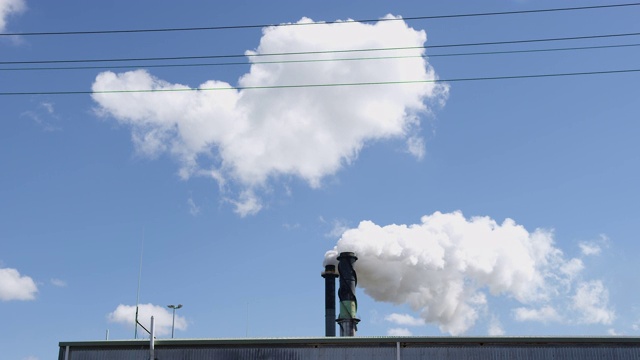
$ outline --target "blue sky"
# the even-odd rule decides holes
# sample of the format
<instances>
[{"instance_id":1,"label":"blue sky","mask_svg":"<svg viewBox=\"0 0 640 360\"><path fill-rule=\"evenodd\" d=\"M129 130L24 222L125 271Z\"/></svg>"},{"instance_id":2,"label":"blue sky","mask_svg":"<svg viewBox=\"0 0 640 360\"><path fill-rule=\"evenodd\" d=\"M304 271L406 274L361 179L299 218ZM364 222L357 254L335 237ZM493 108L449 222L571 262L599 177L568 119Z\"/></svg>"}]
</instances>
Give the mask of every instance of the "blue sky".
<instances>
[{"instance_id":1,"label":"blue sky","mask_svg":"<svg viewBox=\"0 0 640 360\"><path fill-rule=\"evenodd\" d=\"M169 304L185 304L177 313L176 338L323 336L324 330L323 259L330 249L358 251L360 335L638 335L640 324L637 283L639 173L638 73L527 79L433 83L429 80L637 69L640 47L465 56L433 56L452 53L560 48L640 43L638 36L479 47L427 48L439 45L630 33L636 32L640 6L613 9L370 23L152 33L0 37L2 62L220 55L427 45L426 58L241 65L144 68L151 62L132 61L130 69L109 68L115 63L74 64L105 66L101 69L63 70L5 70L44 65L2 64L0 93L82 91L81 95L0 95L0 307L2 350L7 359L45 359L56 355L58 341L92 340L133 338L130 316L135 303L142 249L141 305L159 321L160 338L170 336ZM599 2L509 1L387 2L381 1L273 2L68 1L0 0L2 34L13 33L198 27L326 21L510 11L603 4ZM89 93L102 90L256 86L422 80L416 84L286 89L226 90L117 94ZM420 55L419 49L393 55ZM284 56L260 58L278 62ZM192 62L221 62L218 58Z\"/></svg>"}]
</instances>

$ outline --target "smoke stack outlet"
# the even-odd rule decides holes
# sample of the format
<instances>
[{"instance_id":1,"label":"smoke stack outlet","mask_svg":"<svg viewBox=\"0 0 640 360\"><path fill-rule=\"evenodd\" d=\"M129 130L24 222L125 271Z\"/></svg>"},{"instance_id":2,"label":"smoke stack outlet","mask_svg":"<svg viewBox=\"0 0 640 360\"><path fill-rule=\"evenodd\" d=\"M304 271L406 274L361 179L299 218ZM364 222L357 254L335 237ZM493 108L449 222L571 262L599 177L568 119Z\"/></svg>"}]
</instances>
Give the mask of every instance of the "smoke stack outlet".
<instances>
[{"instance_id":1,"label":"smoke stack outlet","mask_svg":"<svg viewBox=\"0 0 640 360\"><path fill-rule=\"evenodd\" d=\"M325 281L325 336L330 337L335 337L336 333L335 329L336 325L336 314L335 299L336 295L335 290L335 279L338 278L338 274L334 265L325 265L325 271L321 274Z\"/></svg>"},{"instance_id":2,"label":"smoke stack outlet","mask_svg":"<svg viewBox=\"0 0 640 360\"><path fill-rule=\"evenodd\" d=\"M355 295L355 291L357 283L357 276L353 266L357 258L353 252L342 252L337 258L340 283L338 294L340 301L340 311L337 321L340 327L340 336L355 336L357 329L357 324L361 320L357 318L357 300Z\"/></svg>"}]
</instances>

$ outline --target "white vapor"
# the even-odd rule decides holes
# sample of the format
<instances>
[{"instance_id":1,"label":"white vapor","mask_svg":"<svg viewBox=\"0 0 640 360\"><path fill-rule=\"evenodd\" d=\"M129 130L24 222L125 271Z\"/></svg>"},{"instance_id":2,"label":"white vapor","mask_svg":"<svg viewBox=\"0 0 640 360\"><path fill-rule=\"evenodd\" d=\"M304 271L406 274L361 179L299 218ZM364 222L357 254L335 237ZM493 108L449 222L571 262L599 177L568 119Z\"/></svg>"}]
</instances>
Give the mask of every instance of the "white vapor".
<instances>
[{"instance_id":1,"label":"white vapor","mask_svg":"<svg viewBox=\"0 0 640 360\"><path fill-rule=\"evenodd\" d=\"M407 314L403 314L393 313L386 316L385 320L393 323L398 325L409 326L420 326L425 325L424 319L414 317Z\"/></svg>"},{"instance_id":2,"label":"white vapor","mask_svg":"<svg viewBox=\"0 0 640 360\"><path fill-rule=\"evenodd\" d=\"M33 300L38 290L36 285L32 278L28 276L22 275L15 269L11 268L0 268L0 301L23 300Z\"/></svg>"},{"instance_id":3,"label":"white vapor","mask_svg":"<svg viewBox=\"0 0 640 360\"><path fill-rule=\"evenodd\" d=\"M409 329L405 328L390 328L392 329L388 329L387 334L389 336L411 336L413 335L411 331Z\"/></svg>"},{"instance_id":4,"label":"white vapor","mask_svg":"<svg viewBox=\"0 0 640 360\"><path fill-rule=\"evenodd\" d=\"M92 87L98 114L112 117L131 128L133 141L139 153L153 157L167 151L180 161L180 175L185 179L195 175L212 177L226 192L231 179L239 190L228 200L241 216L255 214L263 207L259 192L268 187L269 180L284 177L298 177L313 187L319 187L323 178L335 174L342 166L352 163L366 144L387 139L403 139L407 141L408 152L419 158L424 157L424 141L418 134L421 114L431 114L429 104L443 105L448 95L448 85L433 82L438 76L423 56L424 48L396 51L370 51L356 55L336 52L291 56L251 56L263 54L399 47L422 47L428 38L425 31L412 29L403 21L384 21L373 24L328 24L320 26L285 26L265 28L258 47L253 51L247 51L251 64L249 72L238 79L239 90L224 82L212 80L202 83L197 91L116 94L99 92L143 89L166 90L185 90L189 86L165 82L143 70L121 73L105 72L98 74ZM315 84L391 82L420 81L411 84L261 89L246 89L252 87ZM324 61L348 58L406 56L418 57L368 60ZM318 62L260 63L265 62L312 59L323 60ZM310 23L311 19L303 18L297 23ZM213 91L202 90L208 88L218 88Z\"/></svg>"},{"instance_id":5,"label":"white vapor","mask_svg":"<svg viewBox=\"0 0 640 360\"><path fill-rule=\"evenodd\" d=\"M422 217L420 224L379 226L370 221L362 221L357 228L347 230L338 241L336 248L327 252L324 263L335 262L336 254L346 251L355 252L358 257L355 267L358 277L358 286L376 300L398 304L407 304L427 322L437 324L441 331L456 335L464 333L474 325L482 313L486 314L489 307L487 295L506 296L528 307L542 307L542 310L514 309L514 315L517 320L553 321L559 317L550 304L560 301L584 322L608 323L614 314L608 311L608 293L601 282L580 283L574 296L570 294L584 265L576 259L566 259L560 249L555 246L552 232L541 229L530 232L509 218L500 224L488 217L473 217L467 220L461 212L436 213ZM412 323L409 318L394 314L386 319L405 326ZM501 333L502 327L497 319L490 325L490 333Z\"/></svg>"},{"instance_id":6,"label":"white vapor","mask_svg":"<svg viewBox=\"0 0 640 360\"><path fill-rule=\"evenodd\" d=\"M0 31L4 31L6 29L7 21L8 17L12 15L21 13L27 9L26 2L25 0L0 0Z\"/></svg>"},{"instance_id":7,"label":"white vapor","mask_svg":"<svg viewBox=\"0 0 640 360\"><path fill-rule=\"evenodd\" d=\"M157 336L171 335L172 319L172 312L161 306L150 304L139 304L138 321L149 330L150 328L150 319L153 315L155 329ZM136 309L135 305L132 306L120 304L115 310L107 315L107 321L114 323L119 323L129 327L133 328L135 323L135 313ZM175 319L175 330L187 330L187 322L185 318L176 314Z\"/></svg>"}]
</instances>

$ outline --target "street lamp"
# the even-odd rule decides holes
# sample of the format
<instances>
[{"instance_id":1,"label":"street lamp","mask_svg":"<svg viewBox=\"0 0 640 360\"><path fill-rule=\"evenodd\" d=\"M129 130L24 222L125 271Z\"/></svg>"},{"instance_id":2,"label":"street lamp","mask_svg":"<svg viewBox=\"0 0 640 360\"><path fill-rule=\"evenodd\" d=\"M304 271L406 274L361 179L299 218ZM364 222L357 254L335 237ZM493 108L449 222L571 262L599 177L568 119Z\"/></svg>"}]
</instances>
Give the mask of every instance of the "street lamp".
<instances>
[{"instance_id":1,"label":"street lamp","mask_svg":"<svg viewBox=\"0 0 640 360\"><path fill-rule=\"evenodd\" d=\"M174 334L175 318L175 314L176 310L182 308L183 305L181 304L177 304L179 305L169 305L166 307L173 309L172 327L172 338L174 338Z\"/></svg>"}]
</instances>

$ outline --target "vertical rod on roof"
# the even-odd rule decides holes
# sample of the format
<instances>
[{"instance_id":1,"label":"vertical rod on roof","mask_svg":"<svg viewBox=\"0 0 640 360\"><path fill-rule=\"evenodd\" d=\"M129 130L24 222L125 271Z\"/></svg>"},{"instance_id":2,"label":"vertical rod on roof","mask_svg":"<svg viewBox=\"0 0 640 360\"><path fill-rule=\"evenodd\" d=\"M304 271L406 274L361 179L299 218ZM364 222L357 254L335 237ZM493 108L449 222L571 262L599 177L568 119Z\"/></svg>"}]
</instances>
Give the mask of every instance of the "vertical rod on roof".
<instances>
[{"instance_id":1,"label":"vertical rod on roof","mask_svg":"<svg viewBox=\"0 0 640 360\"><path fill-rule=\"evenodd\" d=\"M142 266L143 253L144 243L144 226L143 229L143 234L141 242L140 256L139 267L138 286L137 287L136 302L135 323L134 338L137 339L138 322L139 304L139 297L141 280Z\"/></svg>"},{"instance_id":2,"label":"vertical rod on roof","mask_svg":"<svg viewBox=\"0 0 640 360\"><path fill-rule=\"evenodd\" d=\"M155 317L151 316L150 331L150 358L151 360L155 360L155 353L154 355L155 349L155 342L154 344L155 337L155 333L154 318Z\"/></svg>"}]
</instances>

